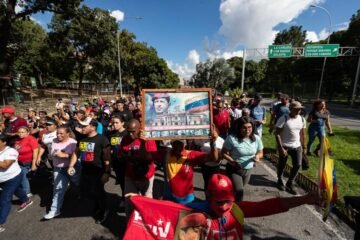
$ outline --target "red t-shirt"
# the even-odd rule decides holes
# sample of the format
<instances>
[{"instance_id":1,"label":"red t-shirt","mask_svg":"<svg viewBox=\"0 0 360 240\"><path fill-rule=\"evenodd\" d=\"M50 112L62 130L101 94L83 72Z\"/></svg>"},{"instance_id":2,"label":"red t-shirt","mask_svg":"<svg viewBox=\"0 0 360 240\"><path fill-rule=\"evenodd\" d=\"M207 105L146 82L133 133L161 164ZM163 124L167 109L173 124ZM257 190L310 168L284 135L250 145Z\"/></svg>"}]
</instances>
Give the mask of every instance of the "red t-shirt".
<instances>
[{"instance_id":1,"label":"red t-shirt","mask_svg":"<svg viewBox=\"0 0 360 240\"><path fill-rule=\"evenodd\" d=\"M12 121L8 120L5 120L4 124L7 129L8 127L8 133L17 133L19 128L24 126L27 127L28 125L27 121L24 118L18 117L16 119Z\"/></svg>"},{"instance_id":2,"label":"red t-shirt","mask_svg":"<svg viewBox=\"0 0 360 240\"><path fill-rule=\"evenodd\" d=\"M140 149L141 143L142 140L138 139L132 140L130 136L126 135L121 142L119 149L126 155L133 156L140 155L142 150ZM133 164L130 163L132 162L126 161L126 176L132 179L136 179L137 180L142 178L136 177L133 167ZM145 151L148 152L155 152L157 151L157 147L155 141L151 140L149 140L145 142ZM147 173L145 174L145 178L149 179L154 176L155 172L155 168L153 158L152 160L149 164L149 169Z\"/></svg>"},{"instance_id":3,"label":"red t-shirt","mask_svg":"<svg viewBox=\"0 0 360 240\"><path fill-rule=\"evenodd\" d=\"M225 108L224 110L220 112L214 113L213 117L213 121L215 125L218 130L220 135L227 134L228 129L230 128L229 124L230 116L227 110Z\"/></svg>"},{"instance_id":4,"label":"red t-shirt","mask_svg":"<svg viewBox=\"0 0 360 240\"><path fill-rule=\"evenodd\" d=\"M19 152L18 161L22 163L31 163L33 158L33 150L37 149L38 147L38 142L36 138L30 135L28 135L28 136L22 139L17 139L15 143L14 148Z\"/></svg>"}]
</instances>

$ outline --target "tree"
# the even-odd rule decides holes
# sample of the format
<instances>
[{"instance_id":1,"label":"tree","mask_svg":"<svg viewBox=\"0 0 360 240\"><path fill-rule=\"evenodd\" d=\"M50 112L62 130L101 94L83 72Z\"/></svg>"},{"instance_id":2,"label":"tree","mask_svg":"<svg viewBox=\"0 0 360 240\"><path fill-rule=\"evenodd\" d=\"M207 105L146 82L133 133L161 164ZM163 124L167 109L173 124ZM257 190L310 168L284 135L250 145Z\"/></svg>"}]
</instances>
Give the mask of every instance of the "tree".
<instances>
[{"instance_id":1,"label":"tree","mask_svg":"<svg viewBox=\"0 0 360 240\"><path fill-rule=\"evenodd\" d=\"M10 37L13 30L13 26L14 22L20 19L24 20L29 19L29 16L38 12L43 12L47 11L57 13L66 14L68 15L73 13L77 8L82 0L69 0L65 1L61 0L7 0L5 1L1 1L0 6L0 69L0 73L8 72L11 67L12 62L8 61L8 55L7 53ZM18 12L15 12L15 7L19 6L22 9Z\"/></svg>"},{"instance_id":2,"label":"tree","mask_svg":"<svg viewBox=\"0 0 360 240\"><path fill-rule=\"evenodd\" d=\"M221 59L216 59L212 60L208 59L205 63L201 63L197 64L196 69L196 73L192 77L192 81L195 87L209 87L213 88L216 93L221 89L226 89L235 81L235 77L234 68L227 63L225 59L219 58Z\"/></svg>"},{"instance_id":3,"label":"tree","mask_svg":"<svg viewBox=\"0 0 360 240\"><path fill-rule=\"evenodd\" d=\"M82 83L85 76L87 74L103 79L115 72L116 60L116 50L115 39L117 27L116 20L108 14L109 12L98 8L92 9L84 5L79 9L74 17L68 19L66 15L57 14L54 16L50 25L51 32L48 34L55 53L59 48L60 56L67 56L72 59L76 63L75 67L79 81L79 93L81 96L82 90ZM63 59L66 61L69 59Z\"/></svg>"},{"instance_id":4,"label":"tree","mask_svg":"<svg viewBox=\"0 0 360 240\"><path fill-rule=\"evenodd\" d=\"M31 76L37 76L37 80L38 78L41 86L43 84L42 77L45 65L45 59L42 55L43 50L47 47L46 42L46 34L43 28L38 24L31 20L18 20L14 22L12 34L10 39L11 47L8 52L9 61L13 62L13 72L20 72L24 76L30 77Z\"/></svg>"}]
</instances>

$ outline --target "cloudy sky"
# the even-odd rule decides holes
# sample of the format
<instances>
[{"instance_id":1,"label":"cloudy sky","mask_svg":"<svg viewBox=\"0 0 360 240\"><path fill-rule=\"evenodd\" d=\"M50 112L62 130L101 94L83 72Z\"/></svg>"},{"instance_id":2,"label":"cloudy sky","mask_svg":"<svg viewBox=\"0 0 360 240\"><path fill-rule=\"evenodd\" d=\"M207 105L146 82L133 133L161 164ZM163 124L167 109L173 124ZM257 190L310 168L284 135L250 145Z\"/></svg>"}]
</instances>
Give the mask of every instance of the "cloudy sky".
<instances>
[{"instance_id":1,"label":"cloudy sky","mask_svg":"<svg viewBox=\"0 0 360 240\"><path fill-rule=\"evenodd\" d=\"M304 30L308 30L307 35L308 40L315 41L326 38L329 32L347 28L351 15L356 13L360 6L360 0L217 0L183 0L179 1L165 0L85 0L85 4L91 7L99 7L109 10L114 17L118 19L120 28L125 28L136 34L138 41L146 42L157 49L159 56L166 60L170 68L181 76L188 78L193 74L196 64L210 58L219 57L230 58L234 56L242 56L243 48L265 48L272 43L277 32L295 25L302 25ZM45 27L50 18L50 14L38 14L32 18ZM329 29L330 23L327 13L319 8L311 8L310 5L316 5L326 8L331 15L332 29Z\"/></svg>"}]
</instances>

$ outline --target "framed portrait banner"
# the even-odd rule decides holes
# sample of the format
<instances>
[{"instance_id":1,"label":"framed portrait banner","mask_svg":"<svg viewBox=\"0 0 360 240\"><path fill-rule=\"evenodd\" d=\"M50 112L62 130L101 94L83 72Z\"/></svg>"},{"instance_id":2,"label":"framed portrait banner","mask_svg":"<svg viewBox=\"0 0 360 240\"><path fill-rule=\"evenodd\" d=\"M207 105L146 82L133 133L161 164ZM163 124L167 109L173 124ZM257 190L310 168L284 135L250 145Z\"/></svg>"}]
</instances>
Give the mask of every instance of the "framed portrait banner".
<instances>
[{"instance_id":1,"label":"framed portrait banner","mask_svg":"<svg viewBox=\"0 0 360 240\"><path fill-rule=\"evenodd\" d=\"M209 139L210 135L210 127L212 123L212 96L210 88L190 88L188 89L142 89L142 104L143 102L142 115L142 127L145 132L145 137L148 139L160 140L167 139Z\"/></svg>"}]
</instances>

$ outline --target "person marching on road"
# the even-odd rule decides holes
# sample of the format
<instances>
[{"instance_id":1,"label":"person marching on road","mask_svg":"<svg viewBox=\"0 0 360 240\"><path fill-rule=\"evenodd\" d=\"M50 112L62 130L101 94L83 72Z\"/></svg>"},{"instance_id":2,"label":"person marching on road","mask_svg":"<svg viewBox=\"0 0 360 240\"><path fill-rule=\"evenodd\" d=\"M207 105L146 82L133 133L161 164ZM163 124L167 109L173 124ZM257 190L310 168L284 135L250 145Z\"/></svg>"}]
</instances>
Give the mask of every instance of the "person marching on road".
<instances>
[{"instance_id":1,"label":"person marching on road","mask_svg":"<svg viewBox=\"0 0 360 240\"><path fill-rule=\"evenodd\" d=\"M279 154L279 160L277 168L277 175L278 179L277 183L279 190L284 190L284 185L282 179L283 172L285 168L288 156L290 155L292 159L292 167L289 178L286 184L286 191L294 195L298 194L293 187L293 182L302 164L302 155L306 150L306 138L305 134L306 122L304 118L299 114L303 107L299 102L293 101L290 105L290 114L288 115L286 114L279 118L279 119L276 123L275 137Z\"/></svg>"},{"instance_id":2,"label":"person marching on road","mask_svg":"<svg viewBox=\"0 0 360 240\"><path fill-rule=\"evenodd\" d=\"M86 137L80 141L79 148L79 155L82 167L81 186L85 193L90 193L94 199L96 204L95 209L95 222L98 224L103 223L106 219L109 213L104 185L109 179L111 172L111 150L109 141L106 137L97 133L96 131L98 122L90 117L88 117L83 121L78 121L82 129L82 134L86 135ZM72 171L76 171L75 166L76 162L72 162L68 169L69 176Z\"/></svg>"}]
</instances>

